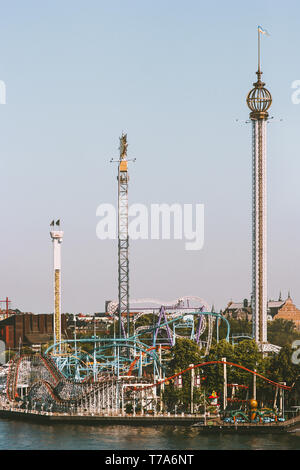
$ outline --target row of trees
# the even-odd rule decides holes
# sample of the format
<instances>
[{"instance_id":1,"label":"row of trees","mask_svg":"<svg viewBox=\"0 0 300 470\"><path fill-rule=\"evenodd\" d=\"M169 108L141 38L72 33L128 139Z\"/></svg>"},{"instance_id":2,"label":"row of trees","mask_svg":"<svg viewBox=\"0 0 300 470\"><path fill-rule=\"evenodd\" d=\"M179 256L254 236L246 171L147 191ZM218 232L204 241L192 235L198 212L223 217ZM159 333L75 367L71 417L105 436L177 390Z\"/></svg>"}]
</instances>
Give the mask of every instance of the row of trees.
<instances>
[{"instance_id":1,"label":"row of trees","mask_svg":"<svg viewBox=\"0 0 300 470\"><path fill-rule=\"evenodd\" d=\"M188 368L190 364L199 364L204 362L219 361L226 356L226 361L241 365L251 370L255 370L260 374L275 382L284 382L288 385L293 387L291 392L285 392L286 401L289 405L297 403L300 392L299 380L300 374L300 367L292 362L293 348L289 345L285 345L278 354L264 356L260 353L254 340L245 340L234 346L222 339L218 344L213 345L208 356L203 357L203 353L194 342L187 339L178 339L175 345L170 352L167 374L170 376ZM209 396L214 390L222 398L223 388L223 364L202 366L195 369L195 374L201 373L201 387L194 389L193 399L196 406L204 406L204 396ZM191 394L191 372L186 372L183 376L182 389L176 388L174 381L165 387L164 400L169 411L174 410L175 405L179 407L179 410L186 411L190 410ZM242 399L252 399L253 381L253 374L242 369L232 366L227 366L227 384L234 384L243 385L249 388L237 389L236 397ZM272 407L274 402L276 388L258 376L256 380L257 400L265 406Z\"/></svg>"}]
</instances>

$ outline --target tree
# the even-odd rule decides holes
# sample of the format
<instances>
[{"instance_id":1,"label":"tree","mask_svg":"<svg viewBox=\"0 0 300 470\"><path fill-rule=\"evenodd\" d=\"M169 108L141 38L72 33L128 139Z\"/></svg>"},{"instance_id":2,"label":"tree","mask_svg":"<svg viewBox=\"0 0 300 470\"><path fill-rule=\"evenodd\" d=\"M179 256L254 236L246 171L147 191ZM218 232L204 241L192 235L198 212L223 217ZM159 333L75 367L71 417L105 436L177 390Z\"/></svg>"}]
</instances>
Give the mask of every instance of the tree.
<instances>
[{"instance_id":1,"label":"tree","mask_svg":"<svg viewBox=\"0 0 300 470\"><path fill-rule=\"evenodd\" d=\"M199 347L195 342L189 339L183 338L177 338L176 343L171 350L172 358L169 365L170 372L178 372L187 368L188 368L190 364L196 364L202 362L202 358Z\"/></svg>"},{"instance_id":2,"label":"tree","mask_svg":"<svg viewBox=\"0 0 300 470\"><path fill-rule=\"evenodd\" d=\"M284 346L292 343L296 339L300 339L300 334L296 331L296 327L293 321L286 320L282 319L276 319L276 317L273 321L268 323L268 341L273 344L280 346Z\"/></svg>"},{"instance_id":3,"label":"tree","mask_svg":"<svg viewBox=\"0 0 300 470\"><path fill-rule=\"evenodd\" d=\"M273 380L279 382L285 381L288 385L292 385L296 380L300 372L300 366L292 363L292 358L293 350L290 345L285 345L280 351L278 355L274 355L271 362L270 367L270 374Z\"/></svg>"},{"instance_id":4,"label":"tree","mask_svg":"<svg viewBox=\"0 0 300 470\"><path fill-rule=\"evenodd\" d=\"M203 369L203 375L204 373L206 378L205 382L208 393L214 390L219 394L223 389L223 364L217 364L215 365L205 366ZM209 354L205 359L206 362L213 361L221 361L224 356L227 362L232 362L234 357L234 347L224 339L212 347ZM230 372L230 370L227 371Z\"/></svg>"},{"instance_id":5,"label":"tree","mask_svg":"<svg viewBox=\"0 0 300 470\"><path fill-rule=\"evenodd\" d=\"M198 364L203 360L199 346L192 340L184 338L178 338L175 345L171 348L171 358L169 362L167 370L168 376L171 376L179 372L188 368L190 364ZM182 378L182 388L180 389L176 388L173 380L169 385L166 385L163 398L166 405L169 411L174 411L175 406L177 406L178 412L183 411L190 411L191 395L191 372L186 372ZM198 396L195 390L194 397L195 403L197 402Z\"/></svg>"}]
</instances>

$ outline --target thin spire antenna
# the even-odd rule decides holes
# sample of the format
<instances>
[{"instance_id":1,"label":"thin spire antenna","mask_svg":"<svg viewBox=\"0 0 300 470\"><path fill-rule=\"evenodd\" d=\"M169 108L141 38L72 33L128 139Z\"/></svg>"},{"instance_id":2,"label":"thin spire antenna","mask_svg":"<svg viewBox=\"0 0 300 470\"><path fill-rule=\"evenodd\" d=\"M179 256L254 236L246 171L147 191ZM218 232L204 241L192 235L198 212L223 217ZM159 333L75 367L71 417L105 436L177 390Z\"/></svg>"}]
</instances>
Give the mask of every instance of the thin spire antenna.
<instances>
[{"instance_id":1,"label":"thin spire antenna","mask_svg":"<svg viewBox=\"0 0 300 470\"><path fill-rule=\"evenodd\" d=\"M261 71L261 36L262 34L267 36L271 36L270 35L267 30L265 30L260 26L258 26L258 74L259 74L263 73Z\"/></svg>"},{"instance_id":2,"label":"thin spire antenna","mask_svg":"<svg viewBox=\"0 0 300 470\"><path fill-rule=\"evenodd\" d=\"M260 38L261 30L260 32L260 28L258 25L258 70L259 74L261 72L260 68L261 64L261 51Z\"/></svg>"}]
</instances>

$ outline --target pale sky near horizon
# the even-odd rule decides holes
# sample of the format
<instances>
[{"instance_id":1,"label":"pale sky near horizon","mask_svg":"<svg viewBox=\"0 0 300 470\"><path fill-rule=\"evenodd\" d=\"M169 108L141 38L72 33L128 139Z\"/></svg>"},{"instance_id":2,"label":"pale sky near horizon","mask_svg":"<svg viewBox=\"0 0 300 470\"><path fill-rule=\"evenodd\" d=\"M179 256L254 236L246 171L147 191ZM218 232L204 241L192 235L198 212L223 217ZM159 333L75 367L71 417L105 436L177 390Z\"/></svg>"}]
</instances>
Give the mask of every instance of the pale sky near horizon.
<instances>
[{"instance_id":1,"label":"pale sky near horizon","mask_svg":"<svg viewBox=\"0 0 300 470\"><path fill-rule=\"evenodd\" d=\"M220 310L231 300L239 301L251 294L251 127L243 122L248 118L246 96L256 78L257 62L257 24L268 30L271 36L262 38L262 60L263 78L274 98L270 114L275 119L268 126L268 298L277 299L280 291L285 299L289 289L296 304L300 309L299 277L300 273L300 229L299 140L300 106L292 103L292 83L300 78L299 54L300 36L300 5L298 1L255 0L246 8L244 2L235 1L121 0L57 1L17 0L13 2L0 1L0 79L6 84L6 104L0 104L0 203L1 225L0 261L0 299L11 298L13 307L37 313L53 311L52 276L52 246L49 234L50 220L60 218L65 235L62 248L63 280L62 311L84 313L103 311L105 300L118 298L117 241L99 241L96 236L96 210L100 203L117 204L116 164L109 163L111 157L118 157L119 137L123 131L128 133L129 155L138 159L130 167L130 203L150 204L155 203L202 203L205 207L205 237L203 250L186 251L182 240L133 240L130 245L130 294L132 298L156 298L170 300L187 295L201 296Z\"/></svg>"}]
</instances>

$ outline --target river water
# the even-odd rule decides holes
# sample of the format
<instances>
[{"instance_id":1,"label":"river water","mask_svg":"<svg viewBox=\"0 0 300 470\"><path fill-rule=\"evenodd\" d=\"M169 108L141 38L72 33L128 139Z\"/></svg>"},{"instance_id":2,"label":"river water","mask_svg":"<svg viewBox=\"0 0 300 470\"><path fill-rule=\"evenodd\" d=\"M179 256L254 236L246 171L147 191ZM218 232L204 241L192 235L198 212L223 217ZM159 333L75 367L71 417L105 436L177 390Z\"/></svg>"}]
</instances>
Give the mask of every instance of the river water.
<instances>
[{"instance_id":1,"label":"river water","mask_svg":"<svg viewBox=\"0 0 300 470\"><path fill-rule=\"evenodd\" d=\"M115 425L111 426L103 425L84 425L62 424L50 425L0 419L0 450L153 450L157 449L162 450L300 450L300 428L298 433L256 435L252 434L241 435L237 434L201 434L196 428L176 426L129 426Z\"/></svg>"}]
</instances>

